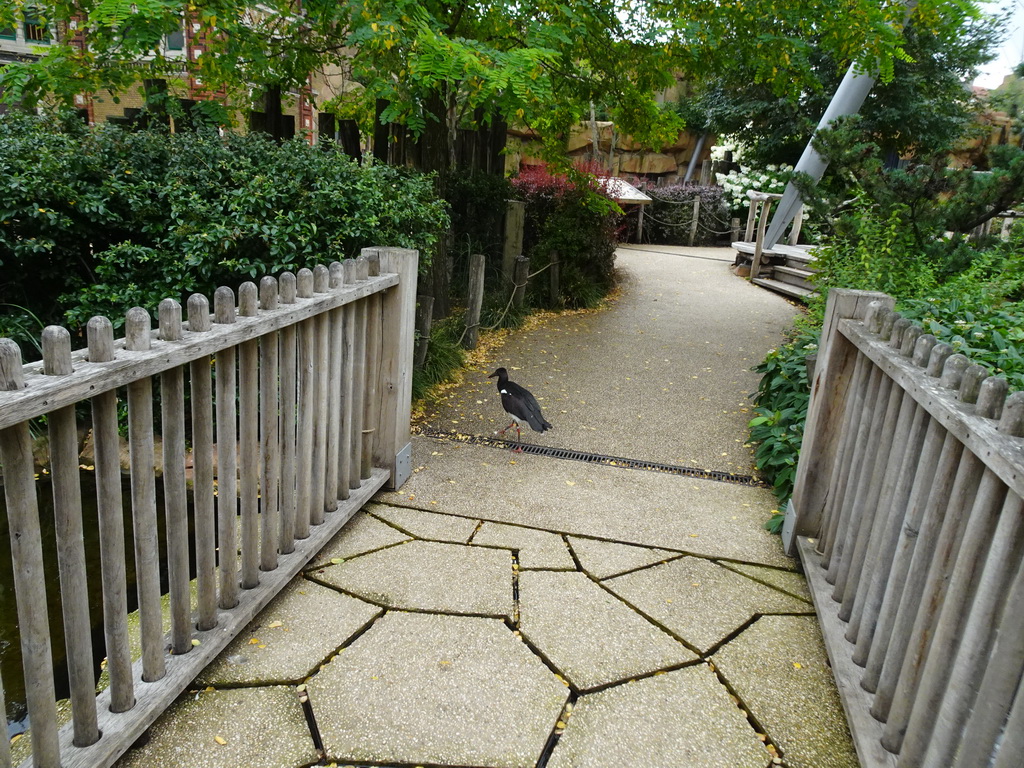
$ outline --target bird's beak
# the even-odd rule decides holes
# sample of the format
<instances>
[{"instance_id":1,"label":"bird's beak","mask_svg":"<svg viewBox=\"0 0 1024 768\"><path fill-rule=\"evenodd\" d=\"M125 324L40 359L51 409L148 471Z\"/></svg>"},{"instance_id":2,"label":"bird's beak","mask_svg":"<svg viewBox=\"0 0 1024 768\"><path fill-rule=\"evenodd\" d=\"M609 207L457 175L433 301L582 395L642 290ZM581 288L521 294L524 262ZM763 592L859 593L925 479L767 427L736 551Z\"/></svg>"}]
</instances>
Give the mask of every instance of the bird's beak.
<instances>
[{"instance_id":1,"label":"bird's beak","mask_svg":"<svg viewBox=\"0 0 1024 768\"><path fill-rule=\"evenodd\" d=\"M497 371L493 372L495 373L490 374L487 378L493 378L497 376Z\"/></svg>"}]
</instances>

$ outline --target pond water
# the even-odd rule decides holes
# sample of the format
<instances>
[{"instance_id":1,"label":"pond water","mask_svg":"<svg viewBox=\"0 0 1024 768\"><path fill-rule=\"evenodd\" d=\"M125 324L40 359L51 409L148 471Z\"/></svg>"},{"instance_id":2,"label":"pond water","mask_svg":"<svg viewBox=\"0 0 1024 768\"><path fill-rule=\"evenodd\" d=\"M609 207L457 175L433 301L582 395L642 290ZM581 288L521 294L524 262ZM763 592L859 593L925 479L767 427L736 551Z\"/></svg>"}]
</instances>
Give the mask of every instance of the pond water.
<instances>
[{"instance_id":1,"label":"pond water","mask_svg":"<svg viewBox=\"0 0 1024 768\"><path fill-rule=\"evenodd\" d=\"M0 493L0 669L6 702L7 733L9 738L26 730L28 726L17 615L15 601L9 532L4 497ZM44 474L36 485L38 497L43 544L43 555L46 566L45 582L57 699L69 696L55 531L52 486ZM105 656L102 622L103 610L95 473L83 469L80 474L81 479L84 538L94 658L94 670L98 679L101 661ZM130 485L126 475L122 483L122 498L124 513L128 611L137 609ZM158 527L161 545L161 592L167 592L162 484L157 480ZM190 556L190 569L194 576L194 551Z\"/></svg>"}]
</instances>

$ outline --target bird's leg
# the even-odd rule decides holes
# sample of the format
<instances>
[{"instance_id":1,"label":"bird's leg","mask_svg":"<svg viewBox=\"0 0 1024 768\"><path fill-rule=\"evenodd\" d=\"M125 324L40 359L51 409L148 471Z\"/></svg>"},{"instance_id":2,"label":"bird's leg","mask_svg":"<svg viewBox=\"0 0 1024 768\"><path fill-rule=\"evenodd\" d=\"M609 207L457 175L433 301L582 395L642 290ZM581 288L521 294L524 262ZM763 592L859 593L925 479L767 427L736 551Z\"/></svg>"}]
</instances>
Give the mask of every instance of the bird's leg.
<instances>
[{"instance_id":1,"label":"bird's leg","mask_svg":"<svg viewBox=\"0 0 1024 768\"><path fill-rule=\"evenodd\" d=\"M517 437L517 441L519 444L513 450L514 452L519 453L523 451L521 440L521 434L520 429L518 423L516 423Z\"/></svg>"},{"instance_id":2,"label":"bird's leg","mask_svg":"<svg viewBox=\"0 0 1024 768\"><path fill-rule=\"evenodd\" d=\"M503 429L499 431L499 435L504 435L507 431L509 429L516 425L516 421L514 421L511 423Z\"/></svg>"}]
</instances>

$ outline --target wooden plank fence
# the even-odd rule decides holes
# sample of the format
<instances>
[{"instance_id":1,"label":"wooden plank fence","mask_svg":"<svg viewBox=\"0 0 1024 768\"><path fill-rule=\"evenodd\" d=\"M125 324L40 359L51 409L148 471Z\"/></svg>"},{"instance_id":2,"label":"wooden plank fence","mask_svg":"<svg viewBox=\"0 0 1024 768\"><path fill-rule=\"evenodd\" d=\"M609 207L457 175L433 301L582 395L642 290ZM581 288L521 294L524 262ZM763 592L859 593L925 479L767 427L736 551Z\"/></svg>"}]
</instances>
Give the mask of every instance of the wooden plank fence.
<instances>
[{"instance_id":1,"label":"wooden plank fence","mask_svg":"<svg viewBox=\"0 0 1024 768\"><path fill-rule=\"evenodd\" d=\"M189 298L186 324L179 303L169 298L160 304L158 335L154 339L149 313L136 307L127 313L124 339L115 341L110 321L99 316L88 323L88 349L72 354L68 331L52 326L43 333L43 364L23 365L17 344L0 338L0 456L9 521L33 753L22 768L102 768L112 764L380 487L399 488L411 470L409 425L417 265L417 251L372 247L353 260L240 286L237 307L231 289L218 288L212 313L205 296ZM72 722L58 729L43 573L44 569L29 421L47 414L61 590L69 668ZM100 573L87 572L84 552L75 405L91 404L102 551ZM133 528L142 657L133 663L129 650L118 409L126 390ZM154 438L154 380L160 383L162 457L171 632L162 636ZM110 685L96 696L86 584L102 578L104 629ZM192 445L194 524L191 543L187 507L186 442ZM189 547L195 551L197 600L190 598ZM7 739L0 741L0 768L12 765Z\"/></svg>"},{"instance_id":2,"label":"wooden plank fence","mask_svg":"<svg viewBox=\"0 0 1024 768\"><path fill-rule=\"evenodd\" d=\"M830 293L795 488L783 534L788 552L798 552L806 570L836 679L862 764L867 768L1009 768L1021 765L1024 743L1024 486L1024 391L1007 395L1007 384L892 311L892 297L850 290Z\"/></svg>"}]
</instances>

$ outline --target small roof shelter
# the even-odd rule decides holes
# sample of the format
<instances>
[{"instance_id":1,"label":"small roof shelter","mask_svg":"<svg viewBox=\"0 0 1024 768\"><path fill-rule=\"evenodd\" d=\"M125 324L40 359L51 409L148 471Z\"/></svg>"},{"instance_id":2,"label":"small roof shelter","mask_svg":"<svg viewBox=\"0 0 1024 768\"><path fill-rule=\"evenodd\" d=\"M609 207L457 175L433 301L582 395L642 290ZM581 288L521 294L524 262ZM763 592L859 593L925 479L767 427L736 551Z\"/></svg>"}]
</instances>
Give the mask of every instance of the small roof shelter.
<instances>
[{"instance_id":1,"label":"small roof shelter","mask_svg":"<svg viewBox=\"0 0 1024 768\"><path fill-rule=\"evenodd\" d=\"M637 243L641 242L644 218L644 206L652 202L652 198L643 193L637 188L623 179L616 177L610 177L602 180L606 192L618 205L639 205L639 213L637 235Z\"/></svg>"}]
</instances>

